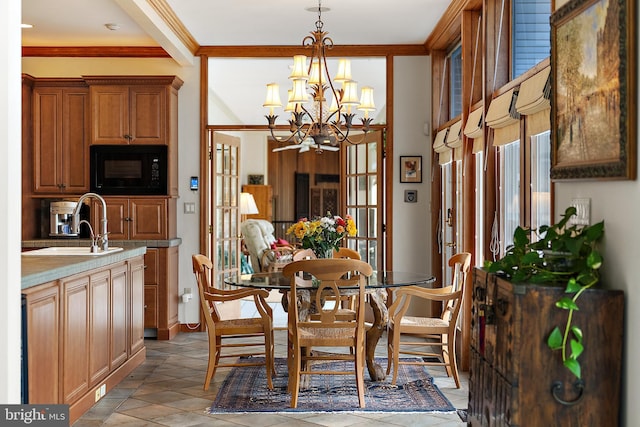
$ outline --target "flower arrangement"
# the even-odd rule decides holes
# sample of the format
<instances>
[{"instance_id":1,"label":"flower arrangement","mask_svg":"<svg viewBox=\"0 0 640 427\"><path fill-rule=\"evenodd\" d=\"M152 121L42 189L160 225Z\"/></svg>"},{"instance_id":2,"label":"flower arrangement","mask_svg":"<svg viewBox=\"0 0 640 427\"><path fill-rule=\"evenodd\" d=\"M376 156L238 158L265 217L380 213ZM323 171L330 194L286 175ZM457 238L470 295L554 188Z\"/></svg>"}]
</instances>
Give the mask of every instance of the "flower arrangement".
<instances>
[{"instance_id":1,"label":"flower arrangement","mask_svg":"<svg viewBox=\"0 0 640 427\"><path fill-rule=\"evenodd\" d=\"M304 249L311 248L318 258L322 258L331 257L334 249L338 250L340 240L347 236L356 236L357 230L353 218L348 214L344 218L327 212L326 216L310 220L306 218L301 219L287 230L287 234L293 235L300 240Z\"/></svg>"}]
</instances>

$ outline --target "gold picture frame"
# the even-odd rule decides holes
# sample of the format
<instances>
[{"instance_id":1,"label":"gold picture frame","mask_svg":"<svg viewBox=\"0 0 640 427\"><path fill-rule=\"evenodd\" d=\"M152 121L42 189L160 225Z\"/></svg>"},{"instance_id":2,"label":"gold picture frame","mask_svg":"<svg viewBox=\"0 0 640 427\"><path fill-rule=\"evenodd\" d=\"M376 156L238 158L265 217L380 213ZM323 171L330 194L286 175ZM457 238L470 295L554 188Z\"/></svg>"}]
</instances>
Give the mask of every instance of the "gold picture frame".
<instances>
[{"instance_id":1,"label":"gold picture frame","mask_svg":"<svg viewBox=\"0 0 640 427\"><path fill-rule=\"evenodd\" d=\"M556 11L551 17L552 111L552 143L551 176L553 180L603 179L636 179L636 86L635 15L635 0L571 0Z\"/></svg>"}]
</instances>

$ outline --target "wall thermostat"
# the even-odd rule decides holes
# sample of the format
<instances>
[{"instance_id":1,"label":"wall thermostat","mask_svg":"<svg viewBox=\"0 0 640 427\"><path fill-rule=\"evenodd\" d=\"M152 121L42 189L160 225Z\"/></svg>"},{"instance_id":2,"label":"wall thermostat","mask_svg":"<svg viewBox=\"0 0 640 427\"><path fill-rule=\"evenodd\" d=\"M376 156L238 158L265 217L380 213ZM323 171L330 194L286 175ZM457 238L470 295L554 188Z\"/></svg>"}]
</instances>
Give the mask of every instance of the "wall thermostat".
<instances>
[{"instance_id":1,"label":"wall thermostat","mask_svg":"<svg viewBox=\"0 0 640 427\"><path fill-rule=\"evenodd\" d=\"M190 179L190 189L193 191L197 191L199 187L199 180L197 176L192 176Z\"/></svg>"},{"instance_id":2,"label":"wall thermostat","mask_svg":"<svg viewBox=\"0 0 640 427\"><path fill-rule=\"evenodd\" d=\"M417 190L405 190L404 195L404 201L407 203L416 203L417 201Z\"/></svg>"}]
</instances>

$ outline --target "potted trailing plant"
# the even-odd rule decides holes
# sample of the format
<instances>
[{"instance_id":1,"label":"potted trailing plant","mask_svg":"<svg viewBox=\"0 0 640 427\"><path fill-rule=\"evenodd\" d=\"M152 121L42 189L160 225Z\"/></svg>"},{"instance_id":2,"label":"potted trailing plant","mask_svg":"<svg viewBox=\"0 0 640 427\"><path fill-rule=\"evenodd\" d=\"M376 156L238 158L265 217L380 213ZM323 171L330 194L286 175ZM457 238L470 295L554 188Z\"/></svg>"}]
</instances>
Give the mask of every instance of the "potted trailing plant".
<instances>
[{"instance_id":1,"label":"potted trailing plant","mask_svg":"<svg viewBox=\"0 0 640 427\"><path fill-rule=\"evenodd\" d=\"M580 380L581 369L578 357L584 351L582 329L572 323L574 311L579 310L577 301L584 291L596 285L599 280L599 270L602 264L602 258L595 246L604 233L604 221L589 226L569 225L570 218L576 214L576 207L568 207L558 223L550 226L544 225L537 230L525 229L518 226L514 233L513 245L508 247L504 257L492 263L488 261L485 266L489 272L504 276L514 283L522 282L564 286L564 294L555 304L560 309L567 310L567 320L563 327L556 326L547 336L547 344L551 350L561 351L564 366ZM535 242L531 238L534 234L539 238Z\"/></svg>"}]
</instances>

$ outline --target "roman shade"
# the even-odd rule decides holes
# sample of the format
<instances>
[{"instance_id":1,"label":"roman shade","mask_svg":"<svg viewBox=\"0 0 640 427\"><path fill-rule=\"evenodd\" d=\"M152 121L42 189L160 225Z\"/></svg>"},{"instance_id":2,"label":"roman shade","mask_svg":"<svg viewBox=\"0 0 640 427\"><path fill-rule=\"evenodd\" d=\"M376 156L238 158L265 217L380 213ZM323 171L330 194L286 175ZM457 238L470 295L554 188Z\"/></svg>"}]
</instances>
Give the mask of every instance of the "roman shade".
<instances>
[{"instance_id":1,"label":"roman shade","mask_svg":"<svg viewBox=\"0 0 640 427\"><path fill-rule=\"evenodd\" d=\"M437 132L433 147L434 151L438 154L438 163L442 165L450 162L452 157L451 148L447 147L446 143L447 135L449 128L447 127Z\"/></svg>"},{"instance_id":2,"label":"roman shade","mask_svg":"<svg viewBox=\"0 0 640 427\"><path fill-rule=\"evenodd\" d=\"M445 142L446 146L452 149L462 148L462 138L461 129L462 121L458 120L450 126Z\"/></svg>"},{"instance_id":3,"label":"roman shade","mask_svg":"<svg viewBox=\"0 0 640 427\"><path fill-rule=\"evenodd\" d=\"M527 116L525 121L528 135L534 135L550 130L550 95L551 91L550 82L550 65L529 78L521 84L516 104L516 108L519 113Z\"/></svg>"},{"instance_id":4,"label":"roman shade","mask_svg":"<svg viewBox=\"0 0 640 427\"><path fill-rule=\"evenodd\" d=\"M473 139L473 147L472 151L474 154L484 150L484 132L483 111L483 107L479 107L471 112L468 116L464 129L464 133L467 138Z\"/></svg>"},{"instance_id":5,"label":"roman shade","mask_svg":"<svg viewBox=\"0 0 640 427\"><path fill-rule=\"evenodd\" d=\"M515 108L515 105L518 94L513 88L492 100L486 115L486 124L494 130L494 137L493 142L494 146L500 146L520 139L519 120L519 115Z\"/></svg>"}]
</instances>

